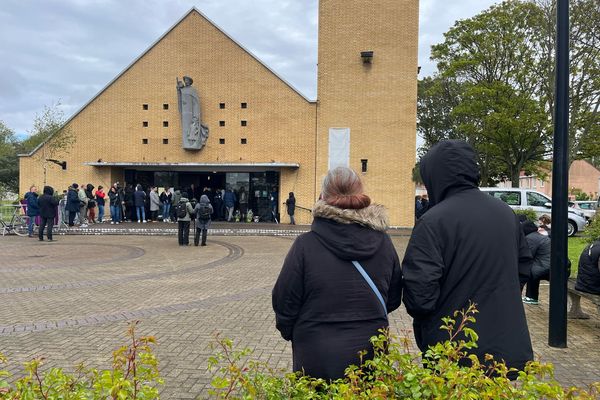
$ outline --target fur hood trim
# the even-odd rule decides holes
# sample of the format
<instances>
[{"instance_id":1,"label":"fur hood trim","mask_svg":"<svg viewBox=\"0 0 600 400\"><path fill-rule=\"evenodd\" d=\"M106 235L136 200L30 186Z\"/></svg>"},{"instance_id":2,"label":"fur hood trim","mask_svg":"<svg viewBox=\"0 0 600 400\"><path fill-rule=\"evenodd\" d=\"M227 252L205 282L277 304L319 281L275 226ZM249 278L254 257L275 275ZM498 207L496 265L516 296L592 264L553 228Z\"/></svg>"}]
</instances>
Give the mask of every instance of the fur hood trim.
<instances>
[{"instance_id":1,"label":"fur hood trim","mask_svg":"<svg viewBox=\"0 0 600 400\"><path fill-rule=\"evenodd\" d=\"M313 217L329 219L342 224L359 224L378 231L386 231L389 225L389 219L384 205L374 204L362 209L341 209L330 205L320 199L313 207Z\"/></svg>"}]
</instances>

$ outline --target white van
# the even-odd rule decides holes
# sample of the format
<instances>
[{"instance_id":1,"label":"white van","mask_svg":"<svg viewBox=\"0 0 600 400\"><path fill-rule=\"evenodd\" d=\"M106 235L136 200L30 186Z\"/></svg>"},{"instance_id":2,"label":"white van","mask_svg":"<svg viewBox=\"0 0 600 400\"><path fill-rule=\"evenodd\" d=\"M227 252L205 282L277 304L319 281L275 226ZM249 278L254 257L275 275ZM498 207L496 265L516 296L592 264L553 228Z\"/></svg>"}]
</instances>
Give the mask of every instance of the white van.
<instances>
[{"instance_id":1,"label":"white van","mask_svg":"<svg viewBox=\"0 0 600 400\"><path fill-rule=\"evenodd\" d=\"M518 210L530 209L536 212L538 216L551 213L551 200L547 195L533 190L516 188L507 188L485 187L479 189L505 202L513 209ZM568 235L573 236L579 231L583 230L586 224L586 220L582 212L569 207L568 210Z\"/></svg>"}]
</instances>

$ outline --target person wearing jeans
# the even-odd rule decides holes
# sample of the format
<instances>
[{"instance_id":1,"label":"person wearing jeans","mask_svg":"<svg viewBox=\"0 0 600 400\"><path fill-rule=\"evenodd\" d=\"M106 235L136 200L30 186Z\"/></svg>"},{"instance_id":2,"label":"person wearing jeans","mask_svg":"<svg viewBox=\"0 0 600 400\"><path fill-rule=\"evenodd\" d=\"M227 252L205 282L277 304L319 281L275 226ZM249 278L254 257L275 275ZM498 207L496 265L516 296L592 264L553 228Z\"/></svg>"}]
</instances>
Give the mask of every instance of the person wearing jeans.
<instances>
[{"instance_id":1,"label":"person wearing jeans","mask_svg":"<svg viewBox=\"0 0 600 400\"><path fill-rule=\"evenodd\" d=\"M28 236L33 238L33 229L35 218L40 215L39 210L37 188L36 186L31 186L29 192L25 194L24 198L28 207L26 208L28 219Z\"/></svg>"},{"instance_id":2,"label":"person wearing jeans","mask_svg":"<svg viewBox=\"0 0 600 400\"><path fill-rule=\"evenodd\" d=\"M145 206L146 194L143 190L141 185L137 185L136 190L134 194L134 204L136 211L137 219L138 223L146 223Z\"/></svg>"},{"instance_id":3,"label":"person wearing jeans","mask_svg":"<svg viewBox=\"0 0 600 400\"><path fill-rule=\"evenodd\" d=\"M114 186L110 188L108 195L109 199L110 210L111 216L111 224L118 224L121 220L121 210L120 197L118 193L116 188Z\"/></svg>"},{"instance_id":4,"label":"person wearing jeans","mask_svg":"<svg viewBox=\"0 0 600 400\"><path fill-rule=\"evenodd\" d=\"M98 209L98 222L101 223L103 222L104 215L105 199L106 195L103 191L103 186L99 185L97 190L95 194L96 201Z\"/></svg>"}]
</instances>

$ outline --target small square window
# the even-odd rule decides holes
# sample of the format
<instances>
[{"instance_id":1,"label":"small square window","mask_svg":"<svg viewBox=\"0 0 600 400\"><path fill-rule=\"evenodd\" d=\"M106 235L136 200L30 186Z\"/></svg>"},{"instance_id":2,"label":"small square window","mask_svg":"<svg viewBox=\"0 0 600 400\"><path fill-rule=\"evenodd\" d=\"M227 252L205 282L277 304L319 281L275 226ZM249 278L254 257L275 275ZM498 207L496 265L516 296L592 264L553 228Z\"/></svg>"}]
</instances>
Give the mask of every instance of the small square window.
<instances>
[{"instance_id":1,"label":"small square window","mask_svg":"<svg viewBox=\"0 0 600 400\"><path fill-rule=\"evenodd\" d=\"M168 127L169 125L168 121L163 121L163 127Z\"/></svg>"},{"instance_id":2,"label":"small square window","mask_svg":"<svg viewBox=\"0 0 600 400\"><path fill-rule=\"evenodd\" d=\"M241 144L247 144L247 139L246 138L242 138L241 140Z\"/></svg>"},{"instance_id":3,"label":"small square window","mask_svg":"<svg viewBox=\"0 0 600 400\"><path fill-rule=\"evenodd\" d=\"M169 104L165 103L163 105L163 110L168 110L169 108Z\"/></svg>"},{"instance_id":4,"label":"small square window","mask_svg":"<svg viewBox=\"0 0 600 400\"><path fill-rule=\"evenodd\" d=\"M361 159L361 171L364 173L366 173L368 168L368 159Z\"/></svg>"},{"instance_id":5,"label":"small square window","mask_svg":"<svg viewBox=\"0 0 600 400\"><path fill-rule=\"evenodd\" d=\"M144 104L142 105L143 109L143 110L147 110L149 109L149 105L148 104Z\"/></svg>"},{"instance_id":6,"label":"small square window","mask_svg":"<svg viewBox=\"0 0 600 400\"><path fill-rule=\"evenodd\" d=\"M241 120L241 126L247 126L247 121L245 120Z\"/></svg>"},{"instance_id":7,"label":"small square window","mask_svg":"<svg viewBox=\"0 0 600 400\"><path fill-rule=\"evenodd\" d=\"M143 145L144 144L148 144L148 140L149 139L145 138L143 139L142 140Z\"/></svg>"},{"instance_id":8,"label":"small square window","mask_svg":"<svg viewBox=\"0 0 600 400\"><path fill-rule=\"evenodd\" d=\"M163 144L168 144L169 140L168 138L163 138Z\"/></svg>"},{"instance_id":9,"label":"small square window","mask_svg":"<svg viewBox=\"0 0 600 400\"><path fill-rule=\"evenodd\" d=\"M242 104L241 102L241 107L242 109L246 109L247 107L247 103L243 102Z\"/></svg>"},{"instance_id":10,"label":"small square window","mask_svg":"<svg viewBox=\"0 0 600 400\"><path fill-rule=\"evenodd\" d=\"M225 144L225 139L224 138L220 138L219 140L219 144Z\"/></svg>"},{"instance_id":11,"label":"small square window","mask_svg":"<svg viewBox=\"0 0 600 400\"><path fill-rule=\"evenodd\" d=\"M219 106L220 109L225 109L225 103L220 103Z\"/></svg>"},{"instance_id":12,"label":"small square window","mask_svg":"<svg viewBox=\"0 0 600 400\"><path fill-rule=\"evenodd\" d=\"M149 125L148 121L143 121L143 127L148 127Z\"/></svg>"},{"instance_id":13,"label":"small square window","mask_svg":"<svg viewBox=\"0 0 600 400\"><path fill-rule=\"evenodd\" d=\"M220 127L224 127L225 125L225 121L219 121L219 125Z\"/></svg>"}]
</instances>

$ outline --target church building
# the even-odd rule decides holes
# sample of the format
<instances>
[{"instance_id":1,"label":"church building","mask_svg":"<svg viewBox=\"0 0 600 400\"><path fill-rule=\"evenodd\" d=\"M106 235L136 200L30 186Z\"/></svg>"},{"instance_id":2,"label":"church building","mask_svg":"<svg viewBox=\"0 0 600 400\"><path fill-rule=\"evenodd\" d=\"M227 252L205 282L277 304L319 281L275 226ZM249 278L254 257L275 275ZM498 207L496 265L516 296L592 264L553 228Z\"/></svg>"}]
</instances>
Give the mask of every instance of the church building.
<instances>
[{"instance_id":1,"label":"church building","mask_svg":"<svg viewBox=\"0 0 600 400\"><path fill-rule=\"evenodd\" d=\"M296 193L297 223L311 223L310 209L319 196L322 179L331 167L345 164L361 174L367 193L373 201L387 206L392 226L411 227L414 221L414 185L411 172L415 163L417 84L418 0L319 0L318 72L317 100L307 98L194 7L67 121L64 128L73 134L74 142L60 152L51 146L52 138L29 153L20 156L20 193L26 192L30 186L48 184L61 192L74 182L110 187L113 183L179 187L244 188L249 194L249 207L258 216L269 214L270 192L277 191L279 211L286 222L284 203L290 191Z\"/></svg>"}]
</instances>

